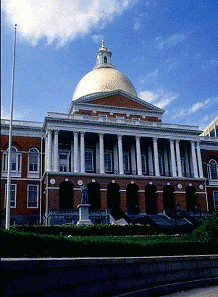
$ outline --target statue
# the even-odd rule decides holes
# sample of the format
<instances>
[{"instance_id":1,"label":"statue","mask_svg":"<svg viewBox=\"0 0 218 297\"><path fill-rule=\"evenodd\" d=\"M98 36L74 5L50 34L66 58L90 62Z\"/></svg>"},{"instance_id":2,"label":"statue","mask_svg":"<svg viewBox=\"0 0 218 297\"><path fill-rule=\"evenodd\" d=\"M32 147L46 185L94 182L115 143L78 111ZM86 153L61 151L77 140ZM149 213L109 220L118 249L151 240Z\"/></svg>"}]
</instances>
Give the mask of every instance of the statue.
<instances>
[{"instance_id":1,"label":"statue","mask_svg":"<svg viewBox=\"0 0 218 297\"><path fill-rule=\"evenodd\" d=\"M82 196L81 200L81 204L87 204L89 199L89 191L87 186L83 184L81 188Z\"/></svg>"}]
</instances>

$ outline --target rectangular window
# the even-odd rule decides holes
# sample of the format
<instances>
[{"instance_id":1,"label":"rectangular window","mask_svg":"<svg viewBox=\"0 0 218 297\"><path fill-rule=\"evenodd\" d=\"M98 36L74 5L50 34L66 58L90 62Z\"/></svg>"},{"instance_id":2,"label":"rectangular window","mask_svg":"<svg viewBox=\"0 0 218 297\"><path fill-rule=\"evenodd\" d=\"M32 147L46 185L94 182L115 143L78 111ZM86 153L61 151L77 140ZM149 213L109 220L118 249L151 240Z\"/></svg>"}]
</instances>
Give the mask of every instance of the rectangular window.
<instances>
[{"instance_id":1,"label":"rectangular window","mask_svg":"<svg viewBox=\"0 0 218 297\"><path fill-rule=\"evenodd\" d=\"M59 153L59 171L62 172L68 172L69 170L68 171L69 165L69 154L67 153Z\"/></svg>"},{"instance_id":2,"label":"rectangular window","mask_svg":"<svg viewBox=\"0 0 218 297\"><path fill-rule=\"evenodd\" d=\"M38 185L28 185L28 191L27 195L28 199L27 207L30 208L37 208L38 206Z\"/></svg>"},{"instance_id":3,"label":"rectangular window","mask_svg":"<svg viewBox=\"0 0 218 297\"><path fill-rule=\"evenodd\" d=\"M105 152L104 155L104 160L105 172L112 172L112 152Z\"/></svg>"},{"instance_id":4,"label":"rectangular window","mask_svg":"<svg viewBox=\"0 0 218 297\"><path fill-rule=\"evenodd\" d=\"M142 171L143 173L147 173L147 164L146 155L144 154L141 155L142 167Z\"/></svg>"},{"instance_id":5,"label":"rectangular window","mask_svg":"<svg viewBox=\"0 0 218 297\"><path fill-rule=\"evenodd\" d=\"M94 162L93 157L94 153L93 155L93 150L86 150L85 153L85 171L94 171Z\"/></svg>"},{"instance_id":6,"label":"rectangular window","mask_svg":"<svg viewBox=\"0 0 218 297\"><path fill-rule=\"evenodd\" d=\"M162 154L158 154L159 166L160 175L163 175L163 161Z\"/></svg>"},{"instance_id":7,"label":"rectangular window","mask_svg":"<svg viewBox=\"0 0 218 297\"><path fill-rule=\"evenodd\" d=\"M11 191L10 204L10 208L16 208L16 202L17 188L17 184L11 184ZM5 206L3 207L6 207L7 191L7 184L5 184Z\"/></svg>"},{"instance_id":8,"label":"rectangular window","mask_svg":"<svg viewBox=\"0 0 218 297\"><path fill-rule=\"evenodd\" d=\"M218 210L218 191L213 191L214 204L215 210Z\"/></svg>"},{"instance_id":9,"label":"rectangular window","mask_svg":"<svg viewBox=\"0 0 218 297\"><path fill-rule=\"evenodd\" d=\"M123 155L123 159L124 173L129 173L130 171L130 164L129 153L128 152L124 152Z\"/></svg>"}]
</instances>

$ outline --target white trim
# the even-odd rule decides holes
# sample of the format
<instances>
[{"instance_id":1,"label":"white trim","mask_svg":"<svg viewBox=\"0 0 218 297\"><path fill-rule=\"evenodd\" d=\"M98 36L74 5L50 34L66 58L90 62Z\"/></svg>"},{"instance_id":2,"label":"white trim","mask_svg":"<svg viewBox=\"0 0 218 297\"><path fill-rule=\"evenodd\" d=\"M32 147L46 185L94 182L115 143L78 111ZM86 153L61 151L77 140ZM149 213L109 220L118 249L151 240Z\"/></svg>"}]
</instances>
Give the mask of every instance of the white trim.
<instances>
[{"instance_id":1,"label":"white trim","mask_svg":"<svg viewBox=\"0 0 218 297\"><path fill-rule=\"evenodd\" d=\"M16 205L12 206L10 204L10 208L16 208L17 193L17 184L11 184L11 188L13 186L15 186L15 199L14 204ZM7 189L7 182L5 185L5 195L4 204L4 208L6 208L6 203Z\"/></svg>"},{"instance_id":2,"label":"white trim","mask_svg":"<svg viewBox=\"0 0 218 297\"><path fill-rule=\"evenodd\" d=\"M213 193L214 207L215 210L218 210L218 200L217 203L217 208L215 202L215 198L214 195L215 197L214 193L216 192L218 197L218 190L214 190Z\"/></svg>"},{"instance_id":3,"label":"white trim","mask_svg":"<svg viewBox=\"0 0 218 297\"><path fill-rule=\"evenodd\" d=\"M27 208L38 208L39 193L39 185L35 184L28 184L27 187ZM37 188L37 206L32 207L34 206L28 206L29 202L29 187L31 186L36 186Z\"/></svg>"}]
</instances>

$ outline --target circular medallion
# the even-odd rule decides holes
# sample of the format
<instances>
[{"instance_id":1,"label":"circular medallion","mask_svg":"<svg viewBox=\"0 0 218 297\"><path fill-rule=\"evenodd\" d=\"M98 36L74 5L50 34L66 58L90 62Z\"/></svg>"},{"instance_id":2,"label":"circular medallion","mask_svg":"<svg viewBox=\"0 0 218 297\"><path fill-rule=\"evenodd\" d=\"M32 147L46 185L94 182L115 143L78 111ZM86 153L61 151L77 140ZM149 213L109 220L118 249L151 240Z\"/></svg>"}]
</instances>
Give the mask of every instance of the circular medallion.
<instances>
[{"instance_id":1,"label":"circular medallion","mask_svg":"<svg viewBox=\"0 0 218 297\"><path fill-rule=\"evenodd\" d=\"M131 181L131 184L134 184L134 181Z\"/></svg>"},{"instance_id":2,"label":"circular medallion","mask_svg":"<svg viewBox=\"0 0 218 297\"><path fill-rule=\"evenodd\" d=\"M69 181L69 179L67 178L65 178L65 181Z\"/></svg>"},{"instance_id":3,"label":"circular medallion","mask_svg":"<svg viewBox=\"0 0 218 297\"><path fill-rule=\"evenodd\" d=\"M192 183L190 183L189 186L192 186Z\"/></svg>"},{"instance_id":4,"label":"circular medallion","mask_svg":"<svg viewBox=\"0 0 218 297\"><path fill-rule=\"evenodd\" d=\"M149 182L149 185L152 185L152 182Z\"/></svg>"},{"instance_id":5,"label":"circular medallion","mask_svg":"<svg viewBox=\"0 0 218 297\"><path fill-rule=\"evenodd\" d=\"M170 185L170 182L167 182L167 185Z\"/></svg>"},{"instance_id":6,"label":"circular medallion","mask_svg":"<svg viewBox=\"0 0 218 297\"><path fill-rule=\"evenodd\" d=\"M53 186L55 183L55 179L53 177L50 181L50 182Z\"/></svg>"},{"instance_id":7,"label":"circular medallion","mask_svg":"<svg viewBox=\"0 0 218 297\"><path fill-rule=\"evenodd\" d=\"M112 183L115 183L115 180L112 180Z\"/></svg>"},{"instance_id":8,"label":"circular medallion","mask_svg":"<svg viewBox=\"0 0 218 297\"><path fill-rule=\"evenodd\" d=\"M199 189L203 190L204 187L201 183L199 186Z\"/></svg>"},{"instance_id":9,"label":"circular medallion","mask_svg":"<svg viewBox=\"0 0 218 297\"><path fill-rule=\"evenodd\" d=\"M178 184L177 187L180 189L182 189L182 184Z\"/></svg>"},{"instance_id":10,"label":"circular medallion","mask_svg":"<svg viewBox=\"0 0 218 297\"><path fill-rule=\"evenodd\" d=\"M78 180L77 184L80 186L84 185L83 184L83 181L82 180Z\"/></svg>"},{"instance_id":11,"label":"circular medallion","mask_svg":"<svg viewBox=\"0 0 218 297\"><path fill-rule=\"evenodd\" d=\"M93 184L95 181L95 179L92 179Z\"/></svg>"}]
</instances>

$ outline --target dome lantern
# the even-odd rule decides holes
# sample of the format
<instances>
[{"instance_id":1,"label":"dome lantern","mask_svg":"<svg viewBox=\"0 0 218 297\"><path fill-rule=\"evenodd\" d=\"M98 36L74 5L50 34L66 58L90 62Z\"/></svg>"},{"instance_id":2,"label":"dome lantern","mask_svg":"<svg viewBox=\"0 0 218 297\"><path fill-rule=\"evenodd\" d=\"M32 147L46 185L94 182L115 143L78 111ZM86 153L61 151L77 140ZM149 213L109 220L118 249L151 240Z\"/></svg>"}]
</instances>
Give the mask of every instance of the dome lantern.
<instances>
[{"instance_id":1,"label":"dome lantern","mask_svg":"<svg viewBox=\"0 0 218 297\"><path fill-rule=\"evenodd\" d=\"M103 40L100 48L96 55L96 64L92 71L88 72L79 82L76 87L74 91L72 101L76 100L84 96L96 93L109 92L117 90L123 91L133 96L137 97L137 94L133 85L131 82L124 74L117 70L115 68L111 63L111 58L112 54L110 50L106 48Z\"/></svg>"},{"instance_id":2,"label":"dome lantern","mask_svg":"<svg viewBox=\"0 0 218 297\"><path fill-rule=\"evenodd\" d=\"M96 54L96 64L94 68L95 69L101 68L104 67L110 68L114 68L114 67L111 63L111 58L112 54L110 50L105 47L104 40L102 40L102 42L101 46Z\"/></svg>"}]
</instances>

